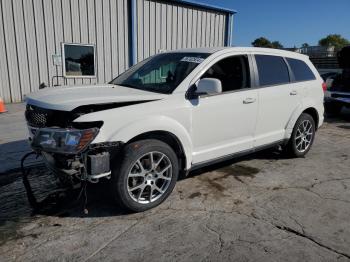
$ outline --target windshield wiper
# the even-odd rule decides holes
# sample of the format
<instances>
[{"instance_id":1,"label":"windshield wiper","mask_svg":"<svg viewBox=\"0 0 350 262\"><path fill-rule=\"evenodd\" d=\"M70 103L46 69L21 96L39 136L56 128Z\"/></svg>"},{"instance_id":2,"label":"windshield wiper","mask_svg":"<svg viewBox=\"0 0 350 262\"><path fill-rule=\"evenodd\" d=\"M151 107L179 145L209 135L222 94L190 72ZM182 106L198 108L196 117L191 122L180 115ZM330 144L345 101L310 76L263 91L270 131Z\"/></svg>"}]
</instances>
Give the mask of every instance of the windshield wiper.
<instances>
[{"instance_id":1,"label":"windshield wiper","mask_svg":"<svg viewBox=\"0 0 350 262\"><path fill-rule=\"evenodd\" d=\"M114 84L114 85L118 85L121 86L135 89L149 92L161 94L168 94L170 93L166 90L164 90L164 91L157 88L153 88L149 86L146 88L136 86L128 84L129 83L122 83L118 84Z\"/></svg>"},{"instance_id":2,"label":"windshield wiper","mask_svg":"<svg viewBox=\"0 0 350 262\"><path fill-rule=\"evenodd\" d=\"M119 84L122 86L136 89L140 89L132 85L128 84Z\"/></svg>"}]
</instances>

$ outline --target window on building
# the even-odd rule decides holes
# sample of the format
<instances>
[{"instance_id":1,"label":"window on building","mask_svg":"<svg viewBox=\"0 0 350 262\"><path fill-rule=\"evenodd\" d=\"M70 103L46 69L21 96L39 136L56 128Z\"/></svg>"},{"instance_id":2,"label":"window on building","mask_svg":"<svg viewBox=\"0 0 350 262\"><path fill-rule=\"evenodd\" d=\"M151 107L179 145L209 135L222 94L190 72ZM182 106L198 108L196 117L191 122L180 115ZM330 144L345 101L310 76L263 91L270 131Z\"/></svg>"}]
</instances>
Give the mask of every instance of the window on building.
<instances>
[{"instance_id":1,"label":"window on building","mask_svg":"<svg viewBox=\"0 0 350 262\"><path fill-rule=\"evenodd\" d=\"M222 85L222 92L227 92L241 89L250 87L250 80L249 67L248 60L246 56L232 56L223 59L216 63L203 74L201 78L215 78L220 80Z\"/></svg>"},{"instance_id":2,"label":"window on building","mask_svg":"<svg viewBox=\"0 0 350 262\"><path fill-rule=\"evenodd\" d=\"M301 60L290 58L286 58L287 61L294 75L295 81L303 81L312 80L316 79L315 76L311 70L305 62Z\"/></svg>"},{"instance_id":3,"label":"window on building","mask_svg":"<svg viewBox=\"0 0 350 262\"><path fill-rule=\"evenodd\" d=\"M72 44L64 43L63 46L63 55L62 53L64 66L63 68L64 72L63 72L65 77L72 77L76 78L83 77L95 77L95 45L76 44Z\"/></svg>"},{"instance_id":4,"label":"window on building","mask_svg":"<svg viewBox=\"0 0 350 262\"><path fill-rule=\"evenodd\" d=\"M283 84L290 82L289 71L288 73L288 68L283 58L278 56L262 55L255 55L258 70L260 86L265 86Z\"/></svg>"}]
</instances>

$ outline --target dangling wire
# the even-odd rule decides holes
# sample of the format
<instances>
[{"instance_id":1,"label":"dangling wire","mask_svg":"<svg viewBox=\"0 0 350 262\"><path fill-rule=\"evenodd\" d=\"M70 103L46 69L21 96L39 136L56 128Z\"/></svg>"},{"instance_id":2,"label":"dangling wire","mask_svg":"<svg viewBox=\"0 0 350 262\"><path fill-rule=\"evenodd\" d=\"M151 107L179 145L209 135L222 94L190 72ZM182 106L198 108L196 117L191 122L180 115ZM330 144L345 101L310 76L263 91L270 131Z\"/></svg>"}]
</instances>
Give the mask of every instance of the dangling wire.
<instances>
[{"instance_id":1,"label":"dangling wire","mask_svg":"<svg viewBox=\"0 0 350 262\"><path fill-rule=\"evenodd\" d=\"M43 202L38 202L34 194L28 178L28 176L30 169L26 170L24 167L24 163L27 158L31 155L37 154L35 155L39 155L36 151L31 151L23 156L21 160L21 169L23 182L27 195L28 200L31 207L36 211L42 207ZM88 212L87 206L88 202L87 191L88 177L86 167L86 156L85 154L81 154L81 158L82 158L84 165L82 172L83 170L83 175L81 179L82 181L82 186L78 196L77 201L79 201L82 197L83 195L83 212L87 215L89 211Z\"/></svg>"},{"instance_id":2,"label":"dangling wire","mask_svg":"<svg viewBox=\"0 0 350 262\"><path fill-rule=\"evenodd\" d=\"M29 170L26 171L24 168L24 162L30 155L37 154L36 152L32 151L23 156L21 160L21 169L23 182L27 195L27 196L29 203L34 210L35 208L35 210L39 208L39 204L36 199L33 192L29 182L28 177Z\"/></svg>"},{"instance_id":3,"label":"dangling wire","mask_svg":"<svg viewBox=\"0 0 350 262\"><path fill-rule=\"evenodd\" d=\"M87 208L88 201L87 192L88 176L86 168L87 164L86 158L86 154L81 153L81 158L84 164L83 170L82 183L82 187L79 193L77 200L78 202L81 198L83 194L84 195L83 204L83 211L86 216L89 212Z\"/></svg>"}]
</instances>

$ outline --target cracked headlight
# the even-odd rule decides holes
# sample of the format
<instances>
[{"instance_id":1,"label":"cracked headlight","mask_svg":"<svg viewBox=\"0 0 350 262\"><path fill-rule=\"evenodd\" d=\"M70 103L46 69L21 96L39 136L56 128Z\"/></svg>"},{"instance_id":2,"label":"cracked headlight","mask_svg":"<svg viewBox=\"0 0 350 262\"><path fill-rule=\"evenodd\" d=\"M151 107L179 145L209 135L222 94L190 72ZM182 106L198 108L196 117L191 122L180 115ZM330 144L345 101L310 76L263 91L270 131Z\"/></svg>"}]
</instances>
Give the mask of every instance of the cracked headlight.
<instances>
[{"instance_id":1,"label":"cracked headlight","mask_svg":"<svg viewBox=\"0 0 350 262\"><path fill-rule=\"evenodd\" d=\"M99 128L82 129L84 130L74 129L69 129L47 128L41 128L36 131L31 145L35 149L42 150L48 152L64 153L71 154L76 154L82 151L92 142L99 132Z\"/></svg>"}]
</instances>

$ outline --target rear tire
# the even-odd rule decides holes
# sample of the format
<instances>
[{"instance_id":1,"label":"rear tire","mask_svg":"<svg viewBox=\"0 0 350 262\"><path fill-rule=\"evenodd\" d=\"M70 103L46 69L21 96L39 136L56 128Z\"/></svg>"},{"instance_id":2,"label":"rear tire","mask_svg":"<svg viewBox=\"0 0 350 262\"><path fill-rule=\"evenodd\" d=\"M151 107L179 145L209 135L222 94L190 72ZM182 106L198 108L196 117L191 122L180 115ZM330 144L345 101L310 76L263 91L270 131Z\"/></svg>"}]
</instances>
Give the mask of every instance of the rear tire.
<instances>
[{"instance_id":1,"label":"rear tire","mask_svg":"<svg viewBox=\"0 0 350 262\"><path fill-rule=\"evenodd\" d=\"M306 113L302 113L296 122L295 127L294 125L293 131L286 148L286 151L289 156L296 157L303 157L307 154L311 147L313 143L315 136L316 127L315 126L315 122L311 115Z\"/></svg>"},{"instance_id":2,"label":"rear tire","mask_svg":"<svg viewBox=\"0 0 350 262\"><path fill-rule=\"evenodd\" d=\"M339 114L342 108L342 106L338 104L330 102L326 103L325 104L325 111L327 115L331 116L335 116Z\"/></svg>"},{"instance_id":3,"label":"rear tire","mask_svg":"<svg viewBox=\"0 0 350 262\"><path fill-rule=\"evenodd\" d=\"M118 165L112 172L112 193L116 201L123 207L134 212L141 212L157 206L165 200L170 195L174 188L177 180L179 171L178 159L175 153L171 147L165 143L158 140L148 139L134 142L126 145L122 155L122 159Z\"/></svg>"}]
</instances>

